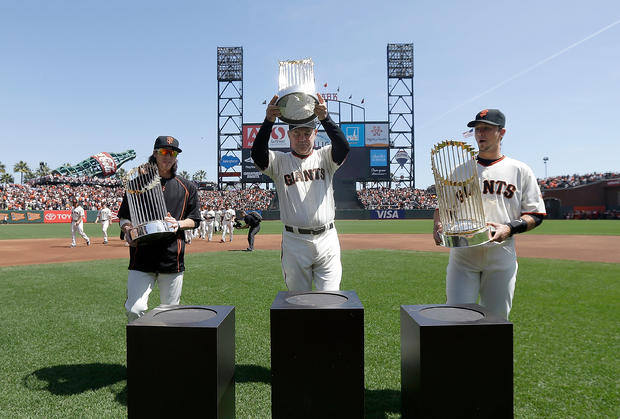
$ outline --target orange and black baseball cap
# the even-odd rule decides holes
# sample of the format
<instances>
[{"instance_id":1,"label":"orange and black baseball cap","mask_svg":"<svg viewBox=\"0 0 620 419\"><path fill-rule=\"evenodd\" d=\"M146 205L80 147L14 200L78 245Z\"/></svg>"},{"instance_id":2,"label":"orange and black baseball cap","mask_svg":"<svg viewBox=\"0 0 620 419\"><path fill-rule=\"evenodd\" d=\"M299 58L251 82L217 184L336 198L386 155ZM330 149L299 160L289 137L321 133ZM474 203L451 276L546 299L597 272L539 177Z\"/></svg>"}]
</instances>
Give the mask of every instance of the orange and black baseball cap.
<instances>
[{"instance_id":1,"label":"orange and black baseball cap","mask_svg":"<svg viewBox=\"0 0 620 419\"><path fill-rule=\"evenodd\" d=\"M475 119L467 124L468 127L474 127L478 123L483 123L504 128L505 126L505 115L498 109L484 109L477 113Z\"/></svg>"},{"instance_id":2,"label":"orange and black baseball cap","mask_svg":"<svg viewBox=\"0 0 620 419\"><path fill-rule=\"evenodd\" d=\"M179 153L183 151L178 147L179 145L179 141L173 137L169 136L160 136L158 137L157 137L154 145L154 149L166 148L175 150Z\"/></svg>"}]
</instances>

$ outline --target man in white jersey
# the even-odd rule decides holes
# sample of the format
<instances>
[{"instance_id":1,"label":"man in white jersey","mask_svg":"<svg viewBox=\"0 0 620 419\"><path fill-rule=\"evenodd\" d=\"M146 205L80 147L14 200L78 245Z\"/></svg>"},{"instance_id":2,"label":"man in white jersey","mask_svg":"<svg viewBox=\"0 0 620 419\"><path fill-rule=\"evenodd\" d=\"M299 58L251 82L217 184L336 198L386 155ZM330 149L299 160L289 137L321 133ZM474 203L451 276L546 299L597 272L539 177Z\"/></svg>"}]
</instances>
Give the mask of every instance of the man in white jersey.
<instances>
[{"instance_id":1,"label":"man in white jersey","mask_svg":"<svg viewBox=\"0 0 620 419\"><path fill-rule=\"evenodd\" d=\"M104 239L103 244L108 244L108 237L107 230L109 226L111 217L111 211L104 202L98 214L95 223L101 222L103 235Z\"/></svg>"},{"instance_id":2,"label":"man in white jersey","mask_svg":"<svg viewBox=\"0 0 620 419\"><path fill-rule=\"evenodd\" d=\"M486 220L492 230L490 243L474 247L450 249L450 254L446 278L447 304L458 304L475 303L480 295L480 305L507 319L511 310L518 266L513 235L530 230L541 224L546 213L545 207L537 181L531 169L524 163L507 157L501 153L501 142L506 132L504 114L496 109L484 109L466 126L474 128L476 140L478 144L477 168ZM436 244L440 244L441 240L439 234L442 230L437 209L434 218L434 239Z\"/></svg>"},{"instance_id":3,"label":"man in white jersey","mask_svg":"<svg viewBox=\"0 0 620 419\"><path fill-rule=\"evenodd\" d=\"M71 245L72 248L76 247L76 233L79 233L82 238L86 241L87 246L91 245L88 237L83 230L83 224L84 210L79 203L77 199L73 199L73 207L71 213L72 244Z\"/></svg>"},{"instance_id":4,"label":"man in white jersey","mask_svg":"<svg viewBox=\"0 0 620 419\"><path fill-rule=\"evenodd\" d=\"M207 209L204 216L205 219L206 235L208 241L211 241L212 239L213 234L214 230L215 216L216 216L215 212L211 206L207 206Z\"/></svg>"},{"instance_id":5,"label":"man in white jersey","mask_svg":"<svg viewBox=\"0 0 620 419\"><path fill-rule=\"evenodd\" d=\"M223 212L221 209L217 209L215 212L215 231L217 232L221 231L222 226L222 222Z\"/></svg>"},{"instance_id":6,"label":"man in white jersey","mask_svg":"<svg viewBox=\"0 0 620 419\"><path fill-rule=\"evenodd\" d=\"M232 242L233 238L234 224L236 212L231 208L230 208L223 212L222 221L222 237L220 242L223 243L226 241L226 235L229 234L229 241Z\"/></svg>"},{"instance_id":7,"label":"man in white jersey","mask_svg":"<svg viewBox=\"0 0 620 419\"><path fill-rule=\"evenodd\" d=\"M333 175L344 161L349 151L349 145L341 129L329 117L326 104L323 98L318 94L319 103L315 107L314 112L331 140L332 144L314 151L314 143L317 133L315 122L295 126L291 125L288 132L292 151L285 153L268 149L268 143L275 119L281 115L279 108L275 104L279 96L274 96L267 107L266 117L257 135L252 148L252 157L257 168L272 179L275 183L279 199L281 220L284 225L281 260L284 279L289 291L311 291L313 280L317 290L339 290L342 272L340 256L340 245L334 223L335 213L335 204L333 190Z\"/></svg>"}]
</instances>

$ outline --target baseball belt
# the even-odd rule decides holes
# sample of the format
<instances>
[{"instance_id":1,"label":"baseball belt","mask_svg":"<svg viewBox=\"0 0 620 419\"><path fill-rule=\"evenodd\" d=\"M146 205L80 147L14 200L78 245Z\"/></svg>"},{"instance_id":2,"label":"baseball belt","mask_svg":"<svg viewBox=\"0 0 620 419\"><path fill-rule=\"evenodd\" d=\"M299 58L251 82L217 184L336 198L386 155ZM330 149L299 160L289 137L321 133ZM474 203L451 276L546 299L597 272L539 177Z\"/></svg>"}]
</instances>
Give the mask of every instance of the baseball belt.
<instances>
[{"instance_id":1,"label":"baseball belt","mask_svg":"<svg viewBox=\"0 0 620 419\"><path fill-rule=\"evenodd\" d=\"M333 222L326 225L317 228L311 229L307 229L294 227L286 225L285 226L285 230L289 232L301 234L306 234L317 235L321 234L330 229L334 228L334 224Z\"/></svg>"}]
</instances>

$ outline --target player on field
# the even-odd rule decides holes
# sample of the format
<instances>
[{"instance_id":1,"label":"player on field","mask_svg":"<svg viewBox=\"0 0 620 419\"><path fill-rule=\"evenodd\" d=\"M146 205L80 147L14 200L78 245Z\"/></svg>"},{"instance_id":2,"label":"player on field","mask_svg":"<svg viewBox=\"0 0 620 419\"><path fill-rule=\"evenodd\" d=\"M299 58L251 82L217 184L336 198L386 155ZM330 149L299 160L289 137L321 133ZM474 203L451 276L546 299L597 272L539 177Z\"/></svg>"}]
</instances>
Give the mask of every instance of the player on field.
<instances>
[{"instance_id":1,"label":"player on field","mask_svg":"<svg viewBox=\"0 0 620 419\"><path fill-rule=\"evenodd\" d=\"M459 304L476 303L480 295L480 305L507 319L511 310L518 266L513 235L533 229L539 225L546 214L545 207L537 181L532 171L526 164L501 154L501 142L506 132L504 114L496 109L484 109L466 126L474 128L475 136L479 149L477 157L477 170L480 181L484 211L487 223L492 229L491 242L481 246L458 248L451 248L447 270L446 281L447 304ZM434 218L434 239L436 244L442 243L439 234L442 230L437 209Z\"/></svg>"},{"instance_id":2,"label":"player on field","mask_svg":"<svg viewBox=\"0 0 620 419\"><path fill-rule=\"evenodd\" d=\"M267 107L265 119L257 135L252 148L252 157L258 169L272 179L276 185L280 206L280 217L284 225L281 260L284 279L289 291L311 291L313 280L317 290L339 290L342 271L340 256L340 245L334 223L335 213L335 205L332 182L334 174L344 161L349 151L349 145L341 129L329 117L326 103L318 93L319 102L315 107L314 112L331 140L331 144L315 151L314 144L317 133L315 121L300 125L290 125L288 133L292 151L285 153L268 149L268 144L274 122L281 115L279 107L275 105L278 95L274 96Z\"/></svg>"},{"instance_id":3,"label":"player on field","mask_svg":"<svg viewBox=\"0 0 620 419\"><path fill-rule=\"evenodd\" d=\"M177 167L177 156L181 151L178 140L169 136L160 136L155 141L153 153L149 159L149 163L156 163L162 186L164 199L168 213L164 220L176 230L175 236L150 243L138 244L132 241L128 233L133 227L126 193L118 213L120 227L130 245L130 259L125 308L129 322L141 317L148 308L148 298L156 283L160 292L160 302L164 305L179 305L184 273L185 231L190 231L200 224L200 216L197 189L194 183L176 175Z\"/></svg>"}]
</instances>

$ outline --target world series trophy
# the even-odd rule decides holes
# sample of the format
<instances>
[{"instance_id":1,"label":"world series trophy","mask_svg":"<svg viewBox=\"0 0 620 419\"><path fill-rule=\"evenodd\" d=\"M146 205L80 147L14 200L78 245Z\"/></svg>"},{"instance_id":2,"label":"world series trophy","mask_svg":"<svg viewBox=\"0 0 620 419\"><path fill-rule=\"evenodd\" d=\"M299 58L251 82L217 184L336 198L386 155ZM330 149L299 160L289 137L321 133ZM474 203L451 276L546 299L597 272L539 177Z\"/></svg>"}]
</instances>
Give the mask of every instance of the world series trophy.
<instances>
[{"instance_id":1,"label":"world series trophy","mask_svg":"<svg viewBox=\"0 0 620 419\"><path fill-rule=\"evenodd\" d=\"M175 232L165 219L167 211L157 166L156 164L146 163L130 170L123 178L133 228L128 233L130 238L137 243L142 244L170 238L175 236Z\"/></svg>"},{"instance_id":2,"label":"world series trophy","mask_svg":"<svg viewBox=\"0 0 620 419\"><path fill-rule=\"evenodd\" d=\"M319 100L316 94L313 65L313 60L310 58L300 60L282 61L279 62L278 100L276 104L280 109L281 115L279 118L283 121L290 124L302 124L307 123L315 119L314 109Z\"/></svg>"},{"instance_id":3,"label":"world series trophy","mask_svg":"<svg viewBox=\"0 0 620 419\"><path fill-rule=\"evenodd\" d=\"M471 247L481 245L490 241L490 230L486 223L483 206L474 149L465 142L446 140L435 145L431 151L431 162L435 183L436 192L439 209L439 216L443 231L440 235L442 240L441 245L447 247Z\"/></svg>"}]
</instances>

